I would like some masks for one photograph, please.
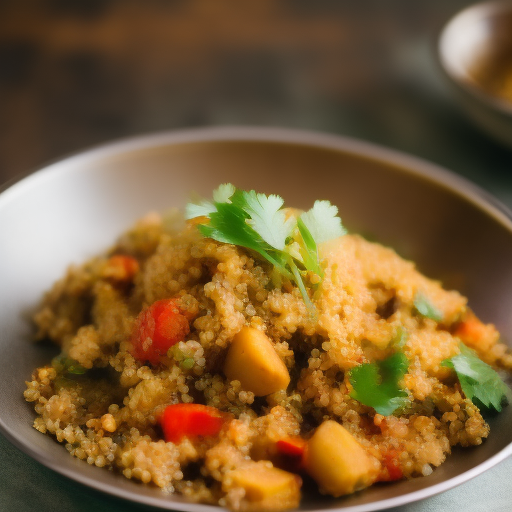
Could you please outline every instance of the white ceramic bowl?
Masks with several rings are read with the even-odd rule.
[[[468,182],[425,162],[353,140],[326,135],[277,129],[218,128],[156,135],[122,141],[67,158],[21,180],[0,194],[0,266],[2,273],[0,292],[0,431],[17,446],[43,464],[83,484],[129,500],[168,509],[196,512],[217,509],[211,506],[190,503],[70,457],[63,446],[32,428],[34,409],[23,400],[24,383],[34,368],[48,362],[53,352],[49,347],[30,344],[31,328],[28,316],[43,294],[71,263],[81,261],[107,248],[118,235],[146,212],[184,205],[192,190],[207,197],[218,183],[231,181],[240,187],[281,194],[288,204],[306,208],[316,198],[327,198],[337,205],[347,227],[372,235],[384,243],[397,247],[402,254],[417,261],[421,270],[434,277],[443,278],[447,286],[459,284],[477,313],[487,321],[494,322],[508,340],[512,339],[512,317],[508,308],[512,301],[512,221],[507,211]],[[305,496],[300,510],[341,510],[355,512],[378,510],[422,499],[460,484],[506,458],[512,451],[512,406],[491,421],[491,436],[481,447],[456,452],[429,477],[377,486],[343,499],[322,498],[317,494]]]
[[[497,0],[473,5],[460,12],[447,23],[440,35],[437,48],[439,63],[452,87],[456,98],[462,108],[471,120],[493,138],[512,148],[512,101],[508,101],[492,94],[486,84],[479,77],[478,70],[498,54],[509,54],[508,67],[512,53],[512,0]]]

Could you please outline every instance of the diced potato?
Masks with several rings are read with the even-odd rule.
[[[299,476],[277,468],[269,466],[267,462],[262,461],[255,463],[250,463],[229,473],[233,487],[242,487],[245,491],[244,503],[242,507],[243,510],[263,510],[267,511],[294,508],[299,505],[302,481]]]
[[[285,365],[276,352],[270,340],[263,332],[251,327],[244,327],[234,337],[229,348],[224,365],[224,372],[228,379],[240,381],[243,389],[252,392],[257,396],[265,396],[287,387],[290,381],[289,373]]]
[[[350,494],[371,484],[376,476],[372,461],[364,449],[346,429],[335,421],[329,420],[321,424],[308,442],[305,465],[307,471],[319,486],[321,492],[337,497],[346,494]]]

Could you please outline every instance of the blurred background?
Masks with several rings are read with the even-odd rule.
[[[470,124],[459,110],[435,61],[435,39],[439,30],[452,15],[472,2],[461,0],[269,0],[0,0],[0,183],[37,168],[54,159],[111,140],[137,134],[207,125],[260,125],[303,128],[359,138],[420,156],[469,177],[512,206],[511,150],[503,148]]]

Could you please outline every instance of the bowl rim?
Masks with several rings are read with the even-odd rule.
[[[241,125],[224,125],[167,130],[119,138],[72,152],[20,173],[0,185],[0,201],[11,200],[11,195],[15,196],[20,188],[26,186],[34,186],[54,173],[69,172],[68,165],[110,156],[128,151],[147,149],[163,145],[171,145],[212,142],[256,142],[307,145],[327,149],[336,150],[360,156],[368,160],[386,162],[402,172],[415,175],[462,197],[480,208],[500,222],[506,224],[512,231],[512,209],[505,205],[489,192],[467,178],[423,158],[412,155],[402,151],[353,137],[333,133],[294,128]]]
[[[445,22],[438,34],[436,48],[436,59],[440,68],[444,74],[451,82],[454,85],[489,108],[498,112],[503,115],[512,117],[512,104],[508,101],[499,97],[486,92],[485,89],[475,84],[469,77],[465,78],[454,69],[452,61],[446,54],[446,39],[450,30],[454,30],[455,25],[465,18],[473,18],[478,19],[495,15],[507,10],[512,14],[512,0],[489,0],[470,5],[457,12]]]
[[[255,142],[277,144],[292,144],[351,154],[363,159],[383,163],[405,173],[419,177],[449,191],[484,211],[512,233],[512,212],[492,195],[463,177],[420,158],[358,139],[320,132],[286,128],[238,126],[220,126],[160,132],[125,138],[91,148],[54,161],[35,172],[19,176],[8,182],[0,192],[0,208],[4,202],[13,200],[28,187],[37,186],[39,180],[51,179],[57,174],[72,172],[67,168],[69,164],[93,162],[99,158],[166,145],[225,142]],[[211,512],[222,509],[215,505],[209,505],[178,500],[164,502],[162,498],[150,496],[118,487],[62,468],[43,452],[33,447],[14,431],[7,427],[0,416],[0,433],[16,447],[40,463],[62,475],[88,487],[113,496],[163,509],[193,512]],[[451,489],[479,475],[512,455],[512,441],[497,453],[476,466],[456,476],[434,485],[398,496],[369,503],[335,508],[315,508],[307,512],[323,512],[327,510],[343,512],[368,512],[396,507],[421,500]]]

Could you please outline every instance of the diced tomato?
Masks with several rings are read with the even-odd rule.
[[[138,261],[133,257],[126,255],[115,255],[110,257],[106,264],[105,275],[111,279],[116,280],[114,281],[128,282],[132,281],[135,276],[139,271],[140,267]]]
[[[383,470],[378,480],[381,481],[393,481],[401,479],[403,477],[403,473],[400,467],[399,462],[399,458],[400,452],[395,449],[390,449],[385,455],[382,461],[383,466]]]
[[[282,467],[287,470],[294,472],[298,472],[303,469],[307,445],[307,442],[303,439],[299,437],[288,437],[277,441],[276,448],[279,458],[277,465]]]
[[[180,341],[183,341],[190,331],[189,320],[185,314],[178,305],[177,299],[164,299],[156,302],[141,312],[138,317],[132,338],[133,349],[132,354],[135,358],[143,362],[148,361],[153,364],[158,364],[161,357],[167,353],[168,349]]]
[[[161,424],[166,442],[178,443],[185,437],[192,438],[212,436],[218,435],[222,427],[229,416],[213,407],[199,404],[187,403],[181,403],[167,406],[161,418]]]

